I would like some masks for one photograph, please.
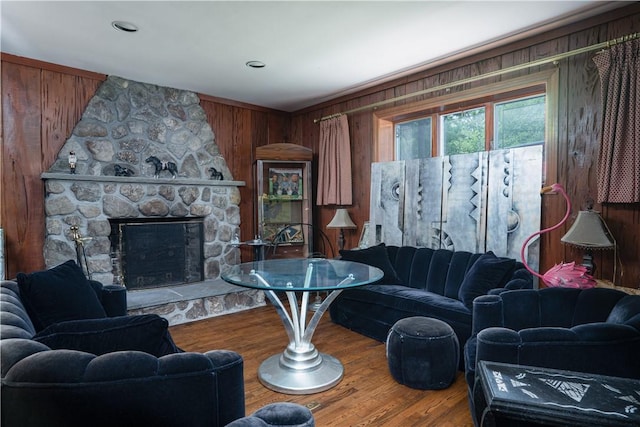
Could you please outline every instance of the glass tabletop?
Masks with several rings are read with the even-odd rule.
[[[297,258],[291,259],[262,260],[239,264],[220,276],[226,281],[240,286],[264,290],[289,291],[327,291],[364,285],[380,280],[383,276],[382,270],[365,264],[349,261],[318,258]]]

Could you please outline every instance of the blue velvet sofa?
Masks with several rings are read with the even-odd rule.
[[[126,316],[126,295],[98,282],[87,280],[75,262],[70,261],[52,269],[27,275],[19,274],[16,281],[2,281],[0,285],[0,332],[1,408],[0,423],[3,427],[146,426],[169,427],[177,426],[206,427],[224,426],[245,416],[243,359],[237,352],[216,349],[205,353],[182,352],[172,341],[166,320],[156,315]],[[276,425],[297,425],[302,407],[275,406],[266,411]],[[247,422],[252,422],[256,417],[248,417]]]
[[[539,290],[522,290],[506,291],[499,294],[483,296],[475,299],[473,306],[473,336],[468,340],[464,349],[466,368],[466,378],[472,415],[477,426],[484,407],[476,407],[474,389],[480,386],[476,374],[477,361],[483,360],[640,379],[640,296],[627,294],[621,291],[603,288],[582,289],[564,288],[547,288]]]
[[[371,338],[384,342],[391,327],[400,319],[415,316],[431,317],[444,321],[452,327],[462,348],[471,335],[473,299],[499,289],[517,289],[534,287],[532,277],[522,264],[512,259],[496,257],[493,253],[475,254],[468,252],[425,248],[389,246],[383,244],[362,250],[340,251],[342,259],[365,263],[382,269],[385,274],[380,282],[343,291],[329,307],[332,321]],[[464,368],[462,355],[459,361],[459,369]]]

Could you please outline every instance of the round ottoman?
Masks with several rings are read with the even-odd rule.
[[[395,323],[387,335],[386,349],[388,364],[392,377],[399,383],[415,389],[430,390],[444,389],[450,386],[456,378],[459,356],[459,344],[453,329],[446,323],[437,319],[417,316],[402,319]]]

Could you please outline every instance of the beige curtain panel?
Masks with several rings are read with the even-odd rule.
[[[631,203],[640,202],[640,38],[613,46],[597,55],[593,59],[600,74],[603,122],[597,178],[598,188],[598,203]]]
[[[320,133],[318,177],[317,205],[352,205],[352,198],[351,152],[348,122],[346,114],[340,116],[320,121]]]

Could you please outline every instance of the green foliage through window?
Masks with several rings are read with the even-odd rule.
[[[545,127],[545,95],[534,97],[518,100],[499,103],[495,104],[495,132],[494,148],[499,149],[544,143]]]
[[[441,140],[443,149],[440,151],[445,155],[463,154],[484,151],[485,147],[485,108],[482,107],[441,116],[442,130]]]
[[[425,112],[423,116],[416,119],[395,122],[395,160],[404,160],[431,157],[432,152],[442,155],[464,154],[488,150],[518,147],[545,143],[546,129],[546,94],[531,92],[528,95],[510,98],[506,95],[494,98],[479,100],[474,105],[473,101],[466,103],[467,107],[442,106]],[[436,141],[432,141],[432,135],[437,135]]]

